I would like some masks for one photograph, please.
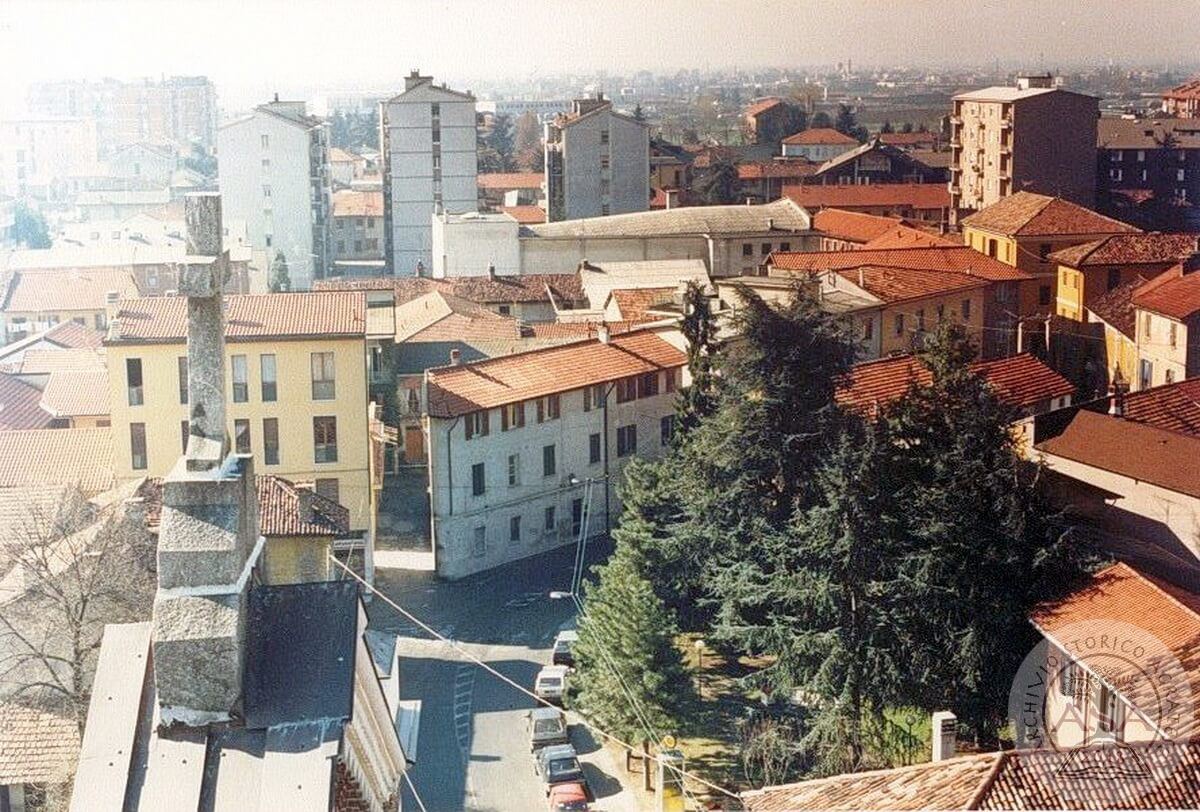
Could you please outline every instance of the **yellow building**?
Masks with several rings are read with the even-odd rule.
[[[228,432],[236,450],[253,453],[258,474],[281,476],[294,482],[313,482],[318,493],[347,507],[351,531],[373,531],[375,498],[369,475],[369,440],[364,301],[361,291],[226,296],[226,367]],[[187,307],[182,296],[125,300],[113,315],[106,341],[115,470],[118,480],[165,475],[183,452],[187,431],[186,343]]]
[[[1017,192],[962,220],[963,239],[965,244],[997,260],[1030,274],[1033,278],[1020,284],[1019,315],[1030,315],[1055,311],[1058,294],[1057,265],[1050,255],[1060,250],[1101,239],[1114,234],[1138,233],[1136,228],[1060,198],[1026,192]]]

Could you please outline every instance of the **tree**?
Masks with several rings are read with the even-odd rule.
[[[645,122],[646,118],[643,110],[640,104],[641,103],[637,103],[633,112],[633,116],[635,120],[641,122]]]
[[[901,133],[912,133],[914,129],[912,122],[906,121],[901,128]]]
[[[18,591],[0,594],[0,681],[13,686],[13,695],[75,718],[82,730],[90,696],[90,686],[105,624],[148,620],[156,583],[155,544],[141,513],[122,503],[98,512],[78,490],[66,489],[53,500],[37,500],[24,518],[2,542],[3,556],[12,562]]]
[[[542,141],[542,130],[537,116],[532,111],[527,111],[516,120],[513,146],[514,158],[518,169],[527,172],[541,172],[544,167],[544,153]]]
[[[826,111],[818,111],[811,117],[809,125],[811,129],[821,129],[833,127],[833,120]]]
[[[885,120],[880,130],[880,134],[887,134],[894,133],[895,130],[890,120]]]
[[[839,104],[836,120],[833,127],[843,134],[851,136],[861,142],[866,142],[868,134],[865,128],[858,124],[854,110],[851,106],[844,104]]]
[[[716,326],[711,307],[711,300],[697,283],[693,281],[688,283],[684,293],[681,331],[686,341],[690,384],[680,389],[676,409],[678,430],[681,435],[690,431],[704,418],[712,414],[716,404],[715,382],[712,368],[718,346]]]
[[[271,293],[288,292],[291,290],[291,284],[288,263],[282,251],[277,251],[270,267],[269,285],[269,289]]]
[[[45,217],[37,210],[31,207],[22,201],[17,203],[14,213],[13,234],[16,243],[30,249],[45,249],[51,247],[51,242]]]
[[[641,575],[631,547],[619,546],[608,562],[597,568],[598,582],[585,585],[584,610],[579,619],[579,639],[574,648],[577,667],[578,701],[580,709],[591,721],[625,740],[656,739],[675,729],[690,695],[690,683],[679,650],[674,643],[677,630],[673,616],[660,601],[649,581]]]
[[[217,177],[217,159],[199,143],[192,143],[189,155],[184,158],[184,166],[189,169],[207,178]]]
[[[501,171],[509,171],[512,167],[514,146],[511,120],[507,114],[499,114],[492,117],[491,126],[483,138],[484,145],[500,157]]]
[[[708,168],[704,170],[696,182],[696,191],[704,202],[710,205],[731,204],[737,202],[739,187],[739,179],[737,167],[727,156],[720,155],[714,157]]]

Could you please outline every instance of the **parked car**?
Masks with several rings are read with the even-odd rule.
[[[548,796],[552,787],[559,784],[576,783],[580,785],[586,790],[586,780],[575,750],[570,744],[549,746],[541,749],[535,754],[535,773],[541,777]]]
[[[550,812],[586,812],[590,809],[587,792],[584,784],[573,782],[554,785],[550,788],[548,796],[548,805]]]
[[[557,665],[574,666],[573,646],[578,639],[578,633],[574,630],[560,631],[554,641],[552,653],[552,664]]]
[[[541,748],[554,745],[569,744],[568,726],[563,713],[557,709],[543,706],[534,709],[527,714],[527,724],[530,740],[530,750],[535,753]]]
[[[534,692],[537,697],[551,703],[562,705],[565,692],[568,667],[560,665],[553,665],[542,668],[537,675],[534,688]]]

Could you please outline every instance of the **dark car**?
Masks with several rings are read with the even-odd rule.
[[[527,713],[527,723],[530,740],[530,751],[536,753],[539,749],[549,746],[569,744],[568,727],[563,713],[556,708],[548,707],[539,707]]]
[[[573,645],[578,639],[578,633],[573,630],[559,632],[555,639],[552,652],[552,664],[573,667],[575,663],[573,652]]]
[[[547,794],[552,786],[567,783],[578,783],[586,788],[586,780],[575,750],[570,744],[544,747],[535,753],[535,771],[543,780]]]
[[[588,812],[589,808],[587,791],[584,784],[573,782],[571,783],[557,784],[550,788],[548,795],[548,805],[550,812]]]

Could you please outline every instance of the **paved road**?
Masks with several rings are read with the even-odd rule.
[[[401,698],[423,700],[416,763],[409,774],[429,812],[455,812],[462,810],[533,812],[545,808],[544,794],[528,750],[524,714],[535,705],[533,700],[458,654],[447,644],[434,641],[380,601],[375,601],[370,608],[372,626],[401,634]],[[377,588],[434,628],[462,644],[473,654],[521,686],[531,687],[537,670],[550,660],[550,647],[557,631],[575,624],[571,601],[549,599],[548,591],[568,586],[574,550],[567,547],[458,582],[439,582],[432,574],[383,569],[377,571]],[[617,783],[617,764],[582,727],[574,725],[572,735],[598,800],[594,807],[602,812],[637,812],[637,802]],[[406,789],[405,809],[418,809]],[[598,556],[606,551],[599,545],[592,545]]]

